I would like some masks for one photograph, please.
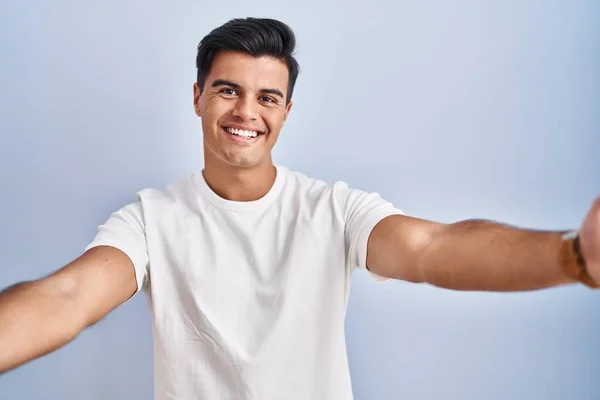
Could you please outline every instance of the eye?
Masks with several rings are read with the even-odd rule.
[[[236,95],[237,93],[234,89],[230,88],[225,88],[221,90],[220,93],[223,93],[227,95]]]
[[[261,96],[261,101],[268,103],[276,103],[276,100],[273,98],[269,96]]]

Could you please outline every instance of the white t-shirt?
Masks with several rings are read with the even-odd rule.
[[[259,200],[247,202],[228,201],[214,194],[199,172],[173,183],[162,190],[146,189],[139,192],[137,201],[112,214],[87,249],[101,245],[113,246],[127,254],[134,263],[138,289],[146,292],[153,317],[154,345],[155,398],[159,400],[175,399],[232,400],[348,400],[353,398],[346,349],[344,325],[351,274],[356,266],[365,267],[368,237],[373,227],[386,216],[403,213],[377,194],[351,189],[343,181],[330,185],[277,165],[277,176],[271,190]]]

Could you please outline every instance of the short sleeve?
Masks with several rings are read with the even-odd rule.
[[[134,265],[137,284],[137,292],[144,288],[148,280],[148,261],[149,261],[141,201],[127,205],[112,214],[106,222],[102,225],[98,226],[98,231],[94,239],[85,249],[85,251],[98,246],[109,246],[114,247],[124,252],[130,259]]]
[[[336,197],[341,207],[345,221],[345,236],[347,256],[348,261],[351,268],[357,267],[364,268],[375,282],[383,282],[389,279],[368,271],[366,264],[368,240],[373,229],[380,221],[389,216],[394,215],[405,215],[400,209],[398,209],[390,202],[385,200],[377,193],[372,193],[350,188],[344,183],[337,183],[335,186]]]

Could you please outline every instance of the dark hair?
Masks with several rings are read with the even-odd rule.
[[[212,31],[202,39],[198,46],[198,51],[196,59],[197,75],[197,82],[202,92],[215,55],[220,51],[240,51],[256,57],[269,56],[279,59],[287,65],[289,73],[289,78],[286,103],[290,101],[299,71],[299,66],[293,55],[296,43],[295,35],[291,28],[282,22],[273,19],[263,18],[247,18],[243,19],[233,19]]]

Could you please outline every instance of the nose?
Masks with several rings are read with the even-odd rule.
[[[237,100],[235,106],[233,110],[233,115],[240,118],[245,121],[257,120],[258,116],[258,110],[256,102],[251,96],[240,96]]]

